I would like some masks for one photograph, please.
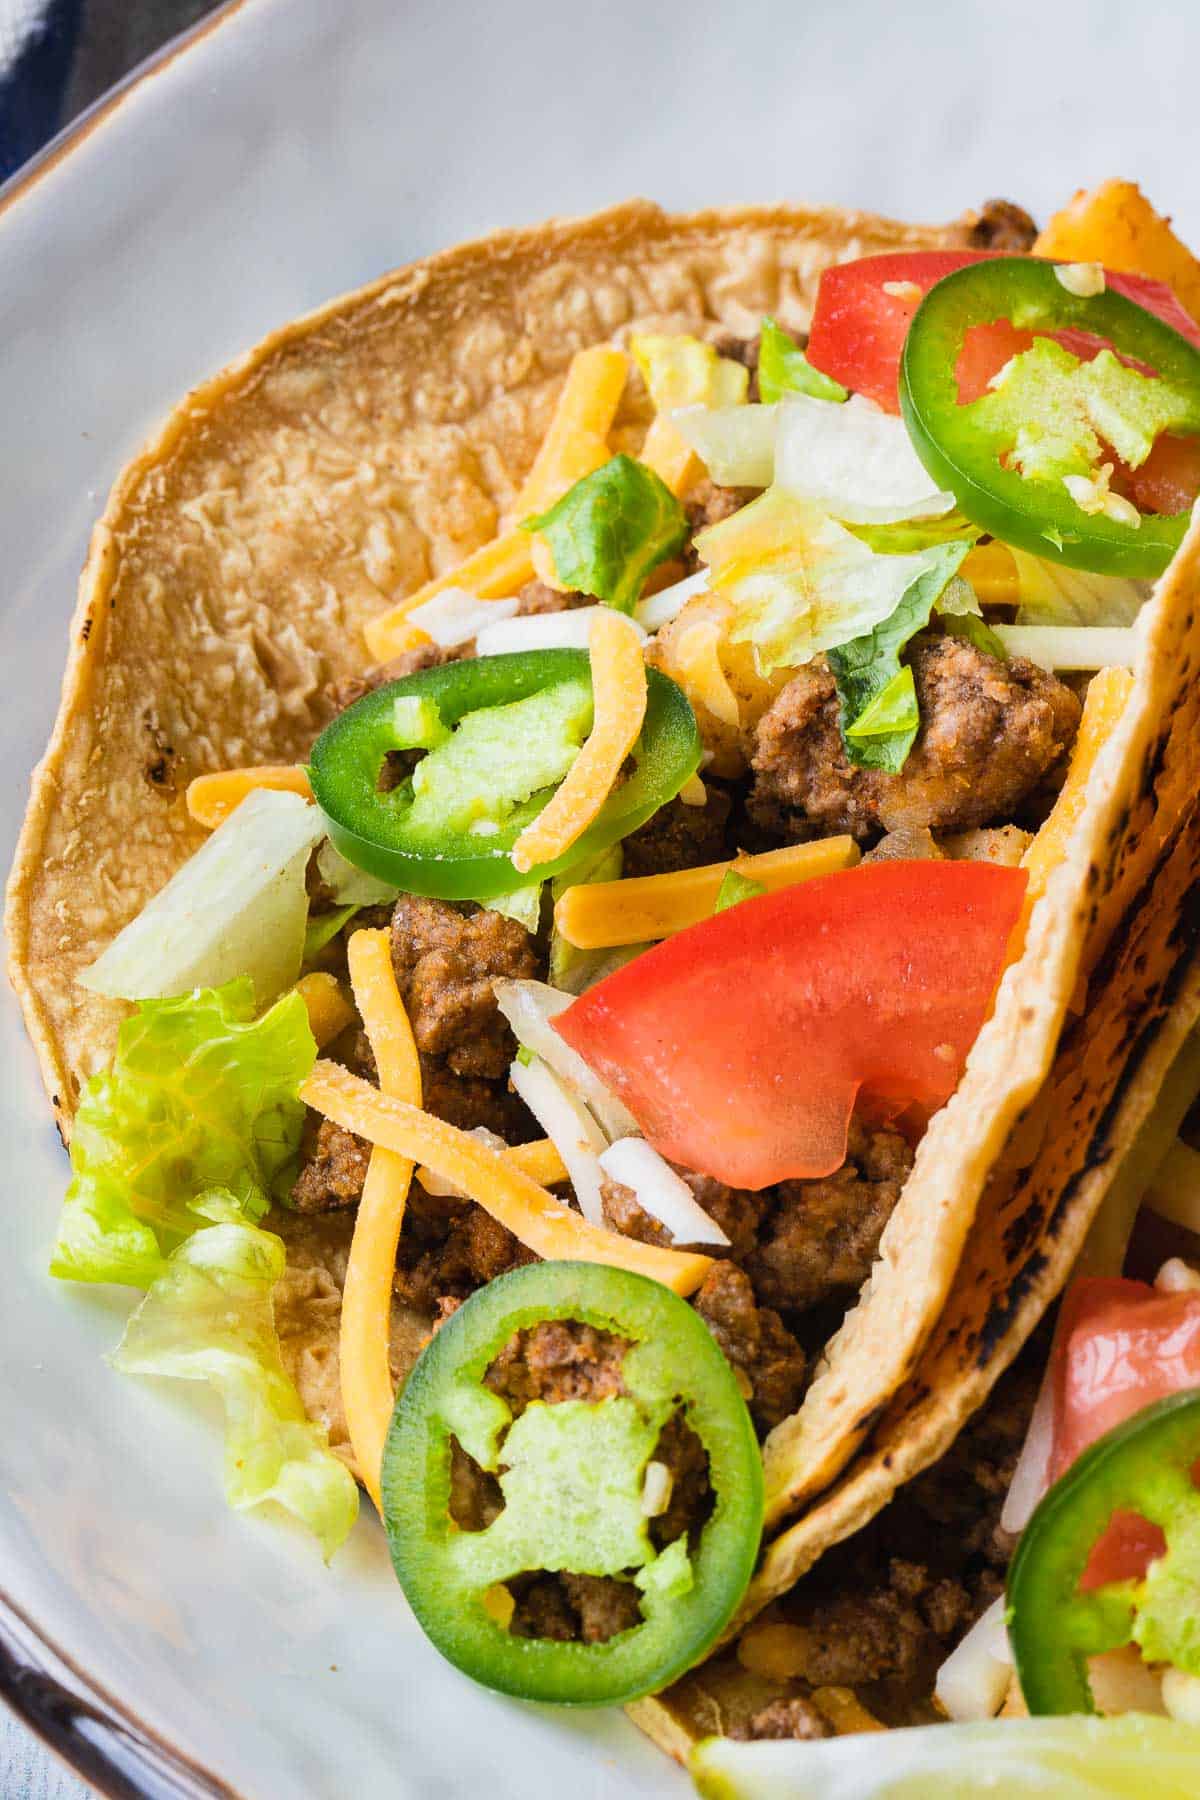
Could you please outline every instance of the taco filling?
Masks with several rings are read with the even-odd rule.
[[[171,816],[196,849],[75,971],[75,994],[110,1035],[70,1105],[73,1176],[52,1261],[56,1275],[141,1288],[116,1366],[212,1382],[229,1414],[226,1487],[234,1505],[283,1504],[334,1551],[354,1522],[359,1479],[383,1514],[399,1581],[432,1641],[465,1672],[506,1692],[569,1703],[634,1700],[684,1677],[666,1712],[728,1708],[734,1737],[805,1739],[938,1717],[938,1669],[997,1613],[1015,1536],[1000,1517],[1047,1354],[1029,1317],[993,1364],[967,1429],[890,1502],[887,1473],[810,1575],[806,1523],[847,1493],[947,1319],[1000,1177],[1039,1167],[1056,1129],[1043,1105],[1059,1040],[1091,1089],[1060,1144],[1126,1090],[1084,1028],[1121,988],[1114,957],[1177,844],[1192,785],[1174,721],[1191,646],[1179,586],[1200,470],[1200,326],[1152,265],[1107,268],[1104,239],[1059,257],[1016,207],[996,204],[960,232],[830,264],[802,303],[785,293],[753,319],[643,317],[571,356],[540,434],[508,481],[491,536],[368,618],[358,666],[309,684],[314,730],[281,761],[197,749]],[[1098,1650],[1140,1642],[1200,1678],[1147,1529],[1184,1565],[1196,1510],[1173,1486],[1171,1519],[1137,1473],[1167,1444],[1183,1480],[1200,1437],[1179,1407],[1146,1425],[1103,1491],[1142,1525],[1111,1552],[1130,1629],[1088,1612]],[[1091,1553],[1104,1500],[1078,1500],[1025,1531],[1009,1585],[1016,1669],[1036,1710],[1067,1710],[1079,1687],[1022,1618],[1072,1610],[1064,1570]],[[1067,1302],[1052,1363],[1065,1394],[1058,1473],[1133,1404],[1082,1408]],[[1061,1287],[1036,1226],[1007,1238]],[[714,1663],[686,1672],[755,1606],[766,1609]],[[1007,1289],[990,1265],[973,1293]]]

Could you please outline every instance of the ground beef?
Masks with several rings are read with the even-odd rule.
[[[515,1334],[486,1371],[484,1383],[504,1400],[515,1418],[534,1400],[551,1404],[567,1400],[597,1401],[626,1392],[620,1369],[630,1341],[573,1320],[549,1320]]]
[[[594,596],[575,591],[562,592],[537,578],[525,584],[518,594],[518,616],[543,615],[595,604]]]
[[[740,1261],[754,1249],[760,1224],[771,1202],[771,1190],[756,1193],[732,1188],[714,1178],[677,1167],[676,1171],[687,1182],[698,1204],[720,1227],[730,1240],[729,1256]],[[663,1247],[671,1247],[674,1241],[667,1229],[642,1208],[632,1190],[605,1177],[601,1186],[602,1205],[606,1224],[623,1235]]]
[[[728,1735],[735,1739],[746,1741],[776,1739],[815,1740],[833,1735],[832,1728],[812,1703],[799,1695],[790,1699],[773,1701],[746,1720],[735,1722],[729,1727]]]
[[[641,1623],[640,1594],[634,1583],[614,1577],[600,1577],[567,1573],[556,1574],[537,1572],[515,1578],[507,1584],[516,1604],[510,1627],[512,1634],[528,1638],[545,1638],[560,1642],[579,1641],[598,1644]]]
[[[392,919],[392,956],[397,982],[411,1021],[419,1051],[442,1059],[455,1075],[493,1080],[505,1076],[517,1048],[510,1029],[498,1009],[491,985],[496,977],[528,978],[538,974],[538,959],[531,939],[522,925],[490,910],[459,906],[439,900],[403,894],[398,901]]]
[[[1031,216],[1021,207],[1010,201],[1002,199],[989,199],[984,204],[970,232],[971,247],[1020,253],[1031,250],[1037,235],[1037,227]]]
[[[629,877],[668,873],[722,860],[729,854],[726,835],[732,807],[730,796],[716,784],[706,783],[707,803],[701,807],[687,805],[677,798],[661,808],[642,826],[623,840],[623,875]]]
[[[730,1262],[715,1262],[696,1296],[695,1305],[727,1359],[749,1385],[748,1403],[757,1428],[764,1433],[797,1410],[803,1390],[806,1368],[805,1353],[784,1325],[777,1312],[757,1306],[750,1280],[743,1271]]]
[[[838,1685],[857,1687],[886,1678],[907,1684],[925,1678],[937,1664],[941,1644],[966,1629],[976,1615],[971,1596],[961,1582],[948,1578],[933,1578],[922,1564],[894,1557],[888,1561],[880,1579],[862,1588],[823,1593],[810,1604],[798,1599],[786,1607],[787,1621],[805,1634],[795,1645],[799,1676],[813,1686]]]
[[[890,1129],[869,1127],[856,1117],[851,1122],[847,1160],[835,1174],[819,1180],[784,1181],[771,1190],[772,1202],[754,1250],[744,1260],[759,1302],[786,1312],[810,1308],[838,1292],[859,1288],[871,1269],[881,1235],[912,1165],[912,1152],[903,1137]]]
[[[709,1477],[709,1459],[702,1442],[682,1413],[676,1413],[668,1420],[661,1433],[652,1458],[667,1467],[672,1477],[671,1491],[666,1510],[650,1520],[649,1534],[656,1548],[661,1550],[686,1533],[693,1548],[711,1512],[713,1503]]]
[[[306,1117],[301,1148],[301,1169],[291,1193],[291,1204],[297,1211],[307,1213],[330,1211],[358,1204],[369,1164],[371,1147],[366,1141],[310,1110]]]
[[[822,662],[804,668],[789,682],[758,724],[752,761],[755,777],[749,810],[763,828],[789,840],[842,831],[867,839],[880,830],[961,830],[1007,819],[1062,766],[1073,743],[1080,716],[1080,702],[1065,683],[1023,658],[1000,661],[959,638],[926,635],[915,640],[911,658],[922,723],[914,748],[899,774],[855,768],[847,761],[838,730],[839,706],[833,677]]]
[[[369,668],[361,674],[344,678],[326,686],[325,695],[332,713],[339,713],[369,693],[388,683],[425,670],[438,667],[473,653],[470,646],[464,645],[446,648],[430,642],[404,652],[389,662]]]
[[[531,1114],[508,1084],[507,1075],[495,1080],[455,1075],[442,1058],[422,1053],[420,1057],[424,1109],[462,1130],[486,1129],[510,1144],[523,1142],[542,1134]]]
[[[461,1530],[480,1531],[487,1529],[504,1509],[504,1497],[498,1479],[465,1451],[456,1437],[451,1437],[450,1494],[447,1508],[453,1521]]]
[[[447,1299],[462,1299],[512,1268],[536,1259],[525,1247],[481,1206],[458,1198],[431,1196],[416,1182],[410,1192],[393,1285],[395,1294],[407,1305],[432,1313]]]

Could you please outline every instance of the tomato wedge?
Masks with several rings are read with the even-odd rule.
[[[736,1186],[757,1190],[782,1179],[827,1176],[845,1160],[848,1124],[857,1099],[879,1116],[894,1118],[909,1109],[926,1118],[949,1098],[989,1008],[1027,885],[1026,871],[981,863],[908,861],[864,865],[739,904],[667,940],[590,989],[556,1020],[557,1029],[624,1101],[655,1148],[671,1160]]]
[[[1077,1279],[1066,1292],[1057,1329],[1051,1371],[1053,1404],[1050,1480],[1057,1481],[1097,1439],[1144,1408],[1177,1392],[1200,1386],[1200,1292],[1164,1293],[1139,1280],[1119,1279]],[[1166,1544],[1160,1528],[1132,1512],[1120,1511],[1094,1547],[1080,1585],[1085,1591],[1115,1580],[1140,1577]]]
[[[897,380],[901,353],[908,328],[922,298],[937,281],[961,268],[1002,253],[963,250],[891,253],[830,267],[822,274],[806,353],[813,366],[893,413],[899,413]],[[1018,351],[1028,348],[1033,338],[1004,320],[978,327],[964,346],[957,368],[961,402],[980,397],[990,378]],[[1112,288],[1150,311],[1200,348],[1200,328],[1167,285],[1142,276],[1109,272],[1107,279]],[[1102,346],[1080,333],[1063,333],[1065,346],[1086,359]]]

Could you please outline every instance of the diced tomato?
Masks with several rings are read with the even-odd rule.
[[[907,861],[866,865],[744,902],[663,942],[592,988],[555,1021],[563,1037],[622,1098],[655,1148],[671,1160],[739,1187],[758,1189],[785,1178],[826,1176],[844,1162],[849,1120],[857,1100],[888,1118],[912,1107],[923,1121],[950,1097],[989,1008],[1027,885],[1026,871],[981,863]]]
[[[1113,486],[1128,495],[1141,510],[1169,516],[1191,507],[1200,491],[1200,438],[1185,438],[1164,434],[1157,439],[1147,460],[1136,470],[1123,469],[1123,481],[1119,483],[1114,475]]]
[[[1200,1385],[1200,1292],[1163,1293],[1144,1282],[1124,1279],[1084,1279],[1073,1282],[1064,1299],[1056,1334],[1049,1379],[1052,1385],[1052,1445],[1049,1478],[1056,1481],[1092,1443],[1110,1429],[1167,1395]],[[1110,1581],[1140,1577],[1166,1547],[1161,1529],[1133,1512],[1117,1512],[1093,1550],[1080,1586],[1086,1590]]]
[[[922,297],[936,282],[960,268],[1001,252],[930,251],[885,254],[831,267],[822,274],[807,349],[812,365],[895,414],[899,411],[897,383],[900,358],[907,331]],[[1017,331],[1007,320],[976,328],[965,343],[957,371],[962,402],[980,397],[990,379],[1014,353],[1032,344],[1032,334]],[[1200,328],[1166,285],[1140,276],[1111,272],[1106,276],[1112,288],[1150,310],[1200,348]],[[1102,345],[1084,333],[1068,331],[1055,335],[1077,354],[1090,358]]]

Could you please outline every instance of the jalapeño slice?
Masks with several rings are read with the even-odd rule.
[[[939,280],[919,306],[905,340],[900,369],[900,406],[917,454],[938,486],[951,490],[966,517],[1004,541],[1070,567],[1150,579],[1164,571],[1182,540],[1190,514],[1138,515],[1124,508],[1083,510],[1063,476],[1088,475],[1128,437],[1137,467],[1159,431],[1192,436],[1200,433],[1200,351],[1166,323],[1111,288],[1087,297],[1067,291],[1051,263],[1023,258],[1000,258],[969,265]],[[968,331],[1000,320],[1035,335],[1034,348],[1019,355],[993,378],[993,391],[960,405],[955,371]],[[1060,333],[1113,347],[1093,362],[1081,362],[1054,339]],[[1090,438],[1089,460],[1080,451]]]
[[[334,846],[353,864],[407,892],[441,898],[482,901],[540,881],[600,852],[641,825],[676,794],[700,764],[702,748],[694,714],[680,687],[656,670],[647,669],[647,712],[628,772],[592,825],[562,857],[518,876],[509,856],[517,837],[547,803],[591,728],[591,664],[585,651],[552,649],[459,661],[411,675],[369,693],[333,720],[314,745],[308,774]]]
[[[1200,1675],[1200,1618],[1195,1601],[1200,1574],[1200,1494],[1192,1478],[1200,1453],[1200,1390],[1190,1390],[1151,1405],[1089,1446],[1040,1503],[1021,1537],[1006,1583],[1009,1636],[1024,1699],[1032,1714],[1095,1712],[1086,1663],[1089,1656],[1136,1642],[1144,1656]],[[1162,1529],[1166,1548],[1141,1577],[1082,1585],[1092,1554],[1115,1519],[1131,1513]]]
[[[422,1627],[447,1660],[482,1684],[527,1699],[578,1705],[619,1704],[664,1686],[699,1659],[732,1618],[754,1568],[763,1522],[763,1465],[752,1425],[732,1369],[696,1312],[663,1285],[629,1272],[587,1263],[544,1262],[515,1269],[478,1291],[444,1324],[423,1353],[397,1403],[383,1458],[382,1500],[395,1572]],[[488,1372],[519,1335],[562,1320],[604,1335],[609,1346],[607,1380],[589,1380],[582,1357],[567,1398],[531,1399],[514,1409]],[[602,1641],[563,1641],[511,1631],[514,1596],[530,1578],[600,1577],[625,1583],[626,1626]],[[671,1492],[659,1446],[683,1431],[693,1433],[708,1463],[704,1506],[668,1525],[662,1499]],[[491,1486],[493,1518],[481,1529],[467,1528],[452,1516],[464,1455]]]

